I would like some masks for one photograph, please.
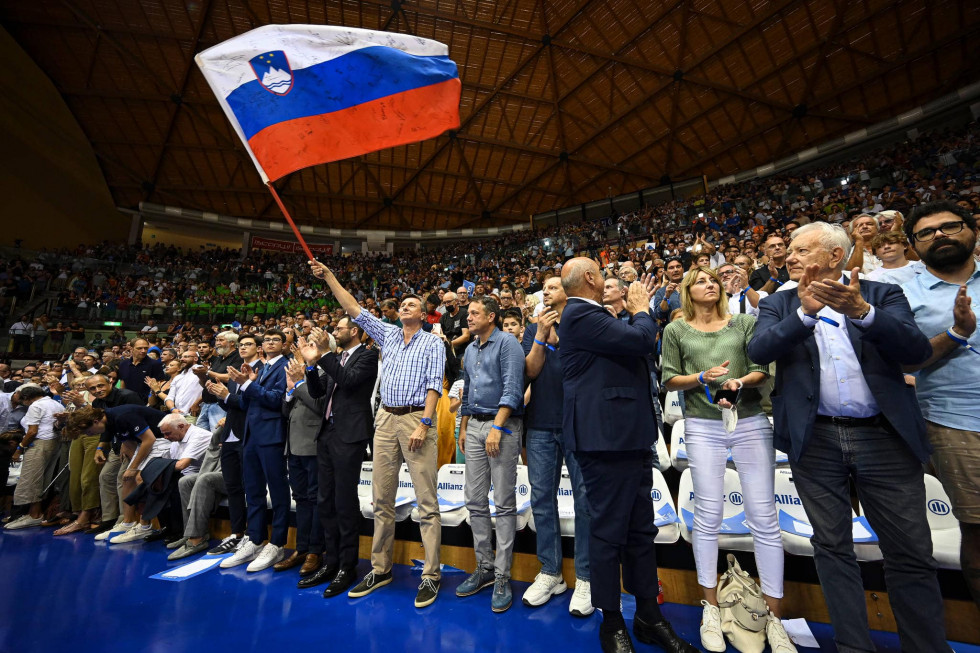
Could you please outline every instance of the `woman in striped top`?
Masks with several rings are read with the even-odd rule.
[[[718,545],[717,537],[722,525],[725,471],[729,448],[738,470],[747,520],[754,539],[754,549],[763,591],[773,617],[767,626],[767,635],[774,653],[796,653],[778,618],[783,590],[783,551],[773,495],[775,461],[771,426],[761,407],[758,387],[765,383],[769,370],[750,361],[745,350],[755,328],[755,318],[747,314],[729,315],[727,295],[715,270],[697,266],[685,275],[680,288],[683,317],[669,324],[663,332],[663,385],[669,390],[683,391],[687,453],[693,481],[695,506],[693,544],[699,583],[704,594],[701,639],[707,651],[726,651],[716,593]],[[711,399],[721,390],[740,391],[736,406],[723,399],[715,403]],[[736,411],[737,423],[724,420],[721,408]]]

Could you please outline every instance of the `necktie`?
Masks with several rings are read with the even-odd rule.
[[[328,404],[326,412],[326,418],[329,419],[332,415],[332,399],[337,387],[336,383],[335,381]],[[345,351],[342,355],[340,361],[340,365],[344,367],[350,355],[350,351]]]

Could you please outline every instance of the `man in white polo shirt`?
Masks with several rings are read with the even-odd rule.
[[[14,506],[29,506],[29,512],[7,524],[4,528],[11,530],[26,528],[41,525],[42,513],[41,501],[44,487],[44,470],[54,456],[58,454],[60,441],[55,430],[56,415],[65,411],[64,406],[45,394],[41,388],[34,385],[18,389],[20,403],[29,407],[21,422],[25,434],[12,458],[13,462],[18,462],[23,457],[20,479],[15,488],[13,500]]]

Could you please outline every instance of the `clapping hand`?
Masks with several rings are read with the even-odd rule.
[[[632,315],[642,312],[649,313],[649,305],[651,293],[648,288],[649,278],[646,282],[642,281],[635,282],[630,285],[628,289],[626,301],[626,310]],[[650,275],[643,275],[647,277]]]
[[[648,296],[647,299],[647,303],[649,306],[649,302],[657,291],[659,287],[659,284],[657,284],[656,275],[648,273],[644,273],[635,283],[639,283],[646,291]]]
[[[821,266],[814,264],[806,267],[803,275],[799,281],[797,290],[803,312],[809,315],[815,315],[826,305],[816,297],[811,289],[814,279],[819,272]]]
[[[728,368],[731,361],[727,360],[720,365],[711,368],[703,372],[701,376],[705,383],[711,382],[728,375],[730,372]]]
[[[954,302],[953,314],[954,322],[954,331],[965,338],[969,338],[976,330],[977,322],[976,314],[972,311],[972,300],[967,294],[967,285],[961,285],[956,295]]]
[[[305,366],[296,358],[291,360],[286,369],[287,383],[287,389],[291,389],[295,387],[296,384],[304,378],[305,374]]]
[[[205,362],[206,363],[201,363],[191,368],[193,373],[200,379],[204,379],[207,375],[210,369],[210,364]]]
[[[157,393],[161,391],[163,385],[163,381],[158,380],[148,376],[145,378],[145,382],[149,388],[154,392],[152,393]]]
[[[227,369],[227,372],[231,381],[237,384],[241,385],[246,381],[255,381],[258,376],[256,370],[246,363],[243,363],[240,370],[236,369],[230,365]]]
[[[217,381],[210,381],[206,383],[207,391],[222,400],[230,394],[230,392],[225,384]]]
[[[308,365],[313,365],[319,360],[320,354],[318,346],[314,340],[316,333],[320,329],[314,328],[309,339],[301,335],[297,341],[299,353]]]
[[[821,281],[812,281],[809,285],[809,291],[815,299],[837,312],[854,319],[864,314],[870,309],[870,305],[863,297],[861,293],[859,276],[860,268],[854,268],[851,272],[849,283],[845,285],[835,280],[825,279]]]

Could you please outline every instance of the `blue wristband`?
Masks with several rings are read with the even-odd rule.
[[[551,351],[556,351],[555,347],[551,345],[541,341],[535,338],[534,343],[542,346],[546,348]]]
[[[776,278],[771,276],[770,279],[770,281],[772,281],[778,285],[779,286],[783,285],[783,282],[780,281]]]
[[[703,377],[705,372],[701,372],[698,376],[698,383],[702,385],[707,385]]]
[[[954,333],[951,326],[946,332],[947,336],[959,345],[976,354],[980,355],[980,352],[969,344],[968,340]]]
[[[512,431],[504,427],[498,426],[494,424],[494,425],[491,426],[492,429],[501,431],[507,434],[512,434]]]
[[[305,368],[307,372],[311,372],[316,370],[316,365],[309,365]]]

